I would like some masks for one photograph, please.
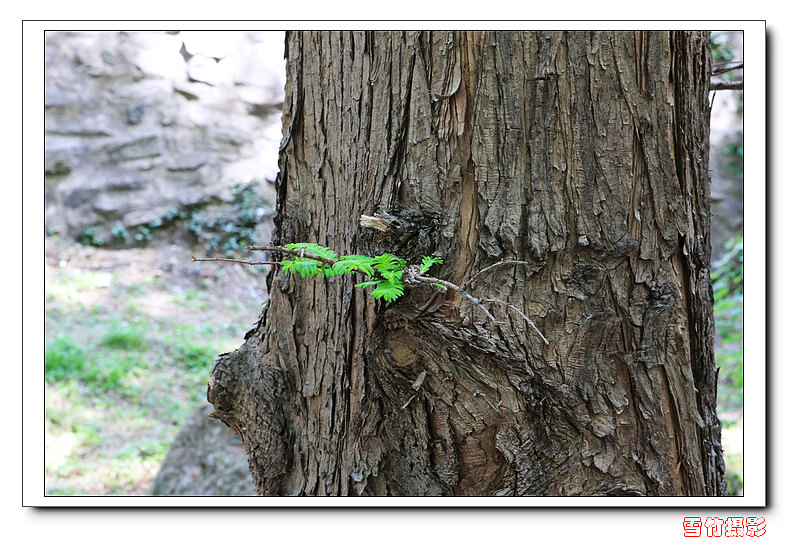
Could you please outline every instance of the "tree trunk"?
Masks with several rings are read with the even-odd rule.
[[[490,310],[506,322],[497,326],[458,294],[417,287],[392,304],[373,300],[351,275],[324,280],[290,278],[275,267],[268,276],[270,300],[241,348],[218,359],[211,372],[208,396],[220,418],[242,437],[259,495],[722,495],[725,485],[716,397],[709,256],[708,95],[710,63],[705,32],[300,32],[286,38],[287,78],[274,243],[314,242],[343,254],[391,252],[413,264],[430,253],[445,259],[429,273],[461,285],[483,268],[504,259],[528,262],[482,274],[468,290],[516,306],[533,319],[549,345],[518,315],[495,303]],[[359,226],[360,216],[376,214],[390,222],[386,233]]]

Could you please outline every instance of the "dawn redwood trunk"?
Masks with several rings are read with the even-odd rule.
[[[270,300],[240,349],[220,357],[212,369],[208,395],[217,416],[242,437],[259,495],[721,495],[725,489],[713,354],[712,292],[709,279],[709,54],[706,32],[301,32],[286,35],[287,76],[274,243],[313,242],[346,254],[393,253],[414,263],[426,254],[445,258],[430,274],[461,285],[484,267],[506,259],[528,263],[495,269],[478,278],[468,290],[476,296],[498,299],[524,311],[547,337],[549,345],[518,315],[495,303],[489,309],[505,322],[497,326],[457,293],[410,287],[396,303],[375,302],[354,276],[305,280],[284,275],[276,266],[268,276]],[[390,222],[385,233],[359,225],[361,215],[376,215]]]

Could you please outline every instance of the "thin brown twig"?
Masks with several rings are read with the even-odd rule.
[[[545,344],[549,345],[549,341],[545,337],[530,318],[521,310],[515,306],[509,303],[500,300],[489,298],[484,298],[483,301],[491,302],[501,304],[515,311],[521,315],[528,323],[539,335],[545,343]]]
[[[423,276],[418,274],[414,274],[413,279],[416,283],[423,284],[441,284],[453,290],[483,311],[487,317],[497,324],[503,323],[497,319],[483,306],[483,302],[488,302],[501,304],[514,310],[522,316],[532,328],[534,328],[545,343],[549,346],[549,342],[530,318],[521,310],[515,306],[506,302],[497,299],[487,298],[478,299],[460,287],[450,282],[437,278]]]
[[[419,274],[413,274],[413,282],[426,285],[435,284],[443,285],[453,290],[473,304],[480,308],[490,320],[497,324],[500,323],[482,304],[481,300],[473,296],[462,288],[450,282],[438,278],[423,276]],[[410,282],[413,283],[410,280],[403,278],[403,284]]]
[[[295,249],[277,246],[247,246],[245,250],[252,251],[259,251],[278,252],[301,258],[306,258],[318,261],[331,266],[339,260],[322,257],[308,252],[305,252],[303,248],[299,249]]]
[[[744,83],[742,79],[739,81],[712,81],[710,84],[710,90],[743,90]]]
[[[735,62],[737,63],[729,67],[725,67],[722,65],[718,65],[712,69],[712,75],[714,76],[718,75],[735,70],[739,69],[743,69],[745,63],[741,62]]]
[[[191,259],[195,262],[213,261],[226,262],[231,262],[244,264],[249,265],[278,265],[282,262],[261,262],[249,261],[234,259],[219,257],[211,257],[197,258],[193,255]]]
[[[506,261],[501,261],[485,268],[476,273],[473,277],[463,284],[463,287],[466,287],[470,285],[479,277],[483,274],[492,269],[503,266],[513,264],[529,264],[525,261],[513,260],[508,260]]]

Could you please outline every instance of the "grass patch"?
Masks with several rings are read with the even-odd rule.
[[[719,410],[725,415],[742,407],[744,377],[743,366],[743,238],[737,237],[729,242],[726,247],[726,253],[714,266],[715,271],[712,275],[715,302],[714,307],[715,326],[718,337],[715,358],[717,365],[720,369],[718,392]]]
[[[727,493],[732,496],[739,496],[743,494],[743,445],[742,447],[743,438],[742,423],[740,421],[727,425],[723,430],[722,439],[725,455],[727,486]]]
[[[174,301],[178,306],[180,308],[191,311],[205,311],[209,306],[209,293],[203,291],[199,291],[195,289],[188,289],[187,291],[175,294],[173,298]]]
[[[212,364],[219,353],[213,345],[187,344],[182,344],[177,346],[174,358],[177,364],[186,369],[194,371],[201,370],[206,370]]]
[[[86,384],[96,390],[102,391],[119,390],[123,385],[123,380],[127,373],[120,364],[115,364],[107,367],[97,366],[93,366],[88,369],[81,379]]]
[[[61,381],[68,378],[77,377],[82,374],[86,361],[86,357],[84,349],[75,341],[69,337],[65,336],[59,335],[45,348],[45,377],[48,381],[53,382]]]
[[[714,293],[714,316],[717,335],[715,354],[715,361],[719,368],[718,395],[718,413],[723,424],[722,441],[724,451],[728,484],[728,495],[741,495],[743,491],[743,455],[741,422],[744,376],[743,361],[743,240],[740,235],[727,243],[725,255],[715,263],[712,278]]]
[[[124,325],[113,326],[101,339],[101,344],[108,348],[132,350],[130,349],[141,349],[147,346],[146,338],[143,332],[138,328]]]

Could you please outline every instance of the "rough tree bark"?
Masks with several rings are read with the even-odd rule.
[[[708,96],[710,63],[705,32],[299,32],[286,35],[287,80],[274,243],[315,242],[343,254],[392,252],[412,263],[429,253],[446,259],[434,274],[460,285],[481,269],[505,258],[529,263],[496,270],[475,280],[472,292],[516,305],[535,321],[549,345],[517,315],[494,309],[507,322],[495,326],[458,294],[413,288],[392,305],[374,301],[347,276],[326,280],[289,278],[274,268],[268,276],[270,300],[239,350],[219,357],[211,372],[208,396],[220,418],[242,437],[259,495],[721,495],[725,488],[717,415],[709,257]],[[360,215],[389,215],[389,231],[380,232],[359,226]]]

